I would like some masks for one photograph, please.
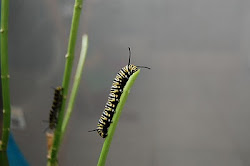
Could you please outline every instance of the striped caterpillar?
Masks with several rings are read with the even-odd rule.
[[[128,65],[127,65],[120,70],[116,76],[112,84],[108,100],[105,107],[103,112],[98,122],[97,128],[93,130],[91,130],[88,132],[97,131],[99,135],[103,138],[107,137],[108,129],[110,125],[112,122],[113,115],[115,114],[115,111],[118,104],[121,96],[123,92],[123,89],[129,79],[131,75],[137,71],[138,71],[138,68],[145,68],[150,69],[149,67],[141,66],[136,66],[132,64],[130,64],[131,55],[131,51],[129,47],[129,58]]]

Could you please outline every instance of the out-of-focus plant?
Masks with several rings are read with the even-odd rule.
[[[57,161],[57,157],[61,141],[62,135],[62,124],[63,124],[66,101],[68,98],[68,92],[70,81],[73,64],[75,48],[76,41],[77,37],[77,33],[78,29],[80,16],[82,7],[83,0],[75,0],[75,2],[72,20],[70,35],[69,39],[68,48],[66,56],[66,61],[63,79],[62,85],[63,89],[63,97],[62,104],[61,108],[59,112],[57,124],[54,136],[53,143],[51,150],[51,152],[48,157],[48,161],[47,165],[58,165]]]
[[[0,28],[1,36],[1,73],[2,89],[3,109],[3,119],[2,138],[0,144],[0,151],[6,151],[7,149],[8,142],[10,129],[11,112],[10,99],[9,80],[10,76],[9,74],[8,59],[8,27],[9,7],[9,0],[2,0],[1,3],[1,30]]]

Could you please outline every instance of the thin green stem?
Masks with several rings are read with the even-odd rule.
[[[10,127],[11,110],[10,101],[9,79],[10,78],[8,68],[8,27],[9,7],[9,0],[2,0],[1,3],[1,30],[0,28],[1,36],[1,72],[2,88],[3,108],[3,120],[2,139],[0,149],[2,151],[6,151],[8,142]]]
[[[66,61],[62,85],[63,89],[63,97],[61,109],[58,116],[58,121],[57,126],[55,131],[55,135],[52,148],[51,151],[51,155],[49,159],[48,160],[48,164],[46,165],[58,165],[57,162],[57,157],[59,149],[61,136],[61,129],[64,117],[64,112],[66,104],[66,100],[68,96],[68,92],[73,64],[75,48],[76,41],[77,37],[77,33],[78,29],[80,16],[82,7],[82,4],[83,0],[75,0],[75,3],[74,8],[72,21],[70,35],[69,39],[68,50],[66,56]]]
[[[102,149],[97,166],[105,166],[106,159],[109,151],[110,145],[111,144],[114,133],[119,120],[121,113],[126,101],[129,94],[131,88],[140,72],[140,70],[139,70],[130,76],[130,77],[123,90],[123,92],[120,98],[120,100],[115,111],[114,117],[113,117],[112,121],[113,121],[110,126],[108,130],[108,135],[105,139]]]
[[[82,47],[80,56],[76,72],[73,84],[72,91],[70,96],[68,105],[65,116],[63,122],[62,127],[61,142],[66,130],[66,128],[67,126],[72,112],[75,101],[75,100],[78,90],[81,78],[84,65],[87,52],[88,44],[88,36],[86,35],[84,35],[82,39]]]

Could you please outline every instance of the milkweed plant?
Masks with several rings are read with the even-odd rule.
[[[76,41],[81,11],[82,9],[83,0],[75,0],[75,1],[71,26],[68,46],[67,53],[65,57],[66,59],[64,72],[63,79],[61,87],[62,87],[60,103],[56,108],[52,104],[52,108],[57,110],[54,121],[56,123],[55,128],[52,133],[47,132],[48,151],[47,158],[47,166],[57,166],[58,162],[57,158],[59,149],[69,121],[73,108],[78,90],[84,65],[85,59],[87,53],[88,43],[88,36],[83,34],[82,41],[82,46],[80,56],[77,67],[75,75],[73,81],[70,95],[68,95],[70,81],[73,65]],[[10,76],[9,74],[8,57],[8,28],[9,6],[9,0],[1,0],[1,27],[0,31],[1,37],[1,78],[2,88],[3,110],[3,114],[2,137],[0,143],[0,165],[6,164],[7,160],[6,153],[10,131],[11,110],[10,103],[11,105],[10,96],[9,80]],[[99,160],[97,166],[104,166],[108,153],[109,149],[121,112],[129,94],[131,88],[140,72],[140,70],[138,70],[130,76],[123,89],[123,93],[121,94],[119,102],[117,106],[111,123],[100,154]]]

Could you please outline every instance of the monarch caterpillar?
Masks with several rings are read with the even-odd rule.
[[[112,119],[115,112],[116,108],[118,104],[122,93],[123,93],[123,89],[130,77],[130,76],[138,70],[138,68],[145,68],[150,69],[149,67],[141,66],[136,66],[132,64],[130,64],[131,55],[131,51],[129,47],[129,58],[128,65],[127,65],[120,70],[116,76],[112,84],[108,100],[105,107],[103,112],[98,122],[97,128],[93,130],[91,130],[88,132],[97,131],[99,135],[103,138],[107,137],[108,129],[111,123],[112,123]]]
[[[58,113],[62,103],[62,92],[63,88],[60,86],[59,86],[55,88],[53,101],[49,116],[49,126],[48,128],[52,130],[54,130],[56,128],[58,117]]]

